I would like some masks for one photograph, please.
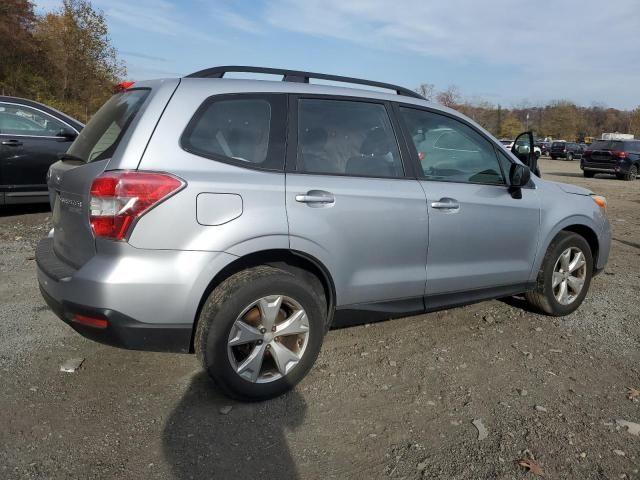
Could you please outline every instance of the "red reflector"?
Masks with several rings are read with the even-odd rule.
[[[105,319],[92,317],[78,314],[73,314],[72,320],[77,323],[84,325],[102,329],[107,328],[109,322]]]
[[[95,236],[119,240],[123,240],[128,234],[135,221],[156,205],[178,190],[184,185],[183,181],[169,174],[134,171],[111,171],[103,174],[94,179],[90,192],[90,223]]]
[[[112,91],[115,95],[115,93],[119,93],[132,87],[135,83],[134,81],[125,81],[120,83],[113,86]]]

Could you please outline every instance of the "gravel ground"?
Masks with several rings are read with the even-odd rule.
[[[27,478],[293,478],[482,478],[517,479],[535,476],[515,462],[520,459],[535,460],[547,478],[640,478],[640,435],[633,435],[621,421],[640,423],[640,401],[628,399],[627,387],[640,388],[640,308],[637,300],[640,281],[640,182],[621,182],[611,177],[583,178],[576,162],[541,160],[544,178],[582,185],[607,196],[614,238],[608,270],[595,278],[583,307],[567,318],[553,319],[522,310],[519,299],[495,301],[414,317],[331,331],[315,368],[296,390],[275,400],[258,404],[237,404],[221,396],[200,369],[194,356],[125,351],[86,341],[57,319],[46,307],[38,292],[33,258],[35,243],[48,232],[49,213],[42,206],[0,210],[0,479]],[[62,373],[59,366],[73,357],[85,359],[76,373]]]

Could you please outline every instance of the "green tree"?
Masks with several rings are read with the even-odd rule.
[[[524,130],[522,123],[512,112],[503,117],[500,133],[500,136],[506,138],[514,138],[520,133]]]
[[[630,122],[629,133],[634,134],[636,138],[640,138],[640,105],[636,109],[631,112],[630,117]]]
[[[50,80],[50,102],[65,108],[70,113],[86,121],[90,115],[97,110],[111,94],[111,87],[121,79],[126,73],[124,66],[117,56],[117,52],[111,44],[104,14],[94,9],[88,0],[64,0],[60,10],[46,15],[38,22],[34,35],[48,58],[53,60],[47,66],[47,76]]]

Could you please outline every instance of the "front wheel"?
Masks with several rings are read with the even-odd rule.
[[[282,394],[294,387],[310,370],[320,351],[326,324],[326,303],[319,289],[312,285],[301,281],[292,273],[269,266],[259,266],[242,271],[228,278],[212,291],[201,312],[195,334],[194,345],[197,354],[204,368],[225,394],[236,399],[250,401],[266,400]]]
[[[586,240],[576,233],[563,231],[552,241],[547,251],[537,278],[535,289],[526,293],[526,299],[532,306],[541,312],[553,316],[562,316],[570,314],[580,306],[588,292],[593,271],[593,259],[590,247]]]

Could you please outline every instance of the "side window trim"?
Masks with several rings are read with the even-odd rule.
[[[242,93],[214,94],[205,98],[193,114],[179,138],[179,145],[183,150],[199,157],[206,158],[223,163],[248,169],[284,173],[287,153],[287,137],[289,120],[288,116],[289,110],[287,103],[288,99],[287,93],[273,92],[244,92]],[[240,100],[253,99],[267,101],[271,107],[270,129],[268,142],[266,162],[273,161],[272,157],[278,153],[273,151],[276,147],[272,141],[274,137],[279,137],[282,141],[282,148],[278,155],[282,160],[279,167],[267,167],[210,152],[199,150],[191,145],[188,138],[195,128],[201,117],[212,103],[235,99]]]
[[[377,178],[391,180],[398,180],[415,179],[416,177],[409,163],[409,155],[403,135],[401,126],[395,117],[394,108],[391,102],[373,98],[323,94],[288,94],[288,116],[287,149],[285,171],[289,173],[294,173],[304,175],[329,176],[357,178]],[[314,99],[344,101],[351,101],[382,105],[387,113],[399,152],[403,172],[403,176],[393,177],[380,177],[365,175],[305,172],[297,169],[298,139],[298,111],[299,101],[305,99]]]
[[[446,112],[431,108],[413,104],[409,104],[397,102],[393,102],[395,111],[401,125],[404,139],[410,152],[410,157],[416,169],[417,178],[421,180],[454,183],[461,183],[502,187],[508,186],[508,173],[505,174],[498,156],[499,152],[496,142],[467,122],[463,119],[450,114]],[[461,123],[470,129],[488,143],[492,150],[501,173],[504,183],[500,184],[441,179],[435,179],[425,176],[418,160],[418,153],[408,128],[400,110],[402,108],[408,108],[436,115],[440,115]]]
[[[9,105],[16,106],[22,108],[34,110],[41,114],[67,126],[77,134],[80,132],[77,129],[65,121],[39,108],[30,105],[26,105],[13,102],[3,101],[0,102],[0,106],[5,105]],[[0,132],[0,135],[15,137],[41,138],[50,139],[58,139],[61,138],[56,136],[42,135],[14,134],[5,133]]]

